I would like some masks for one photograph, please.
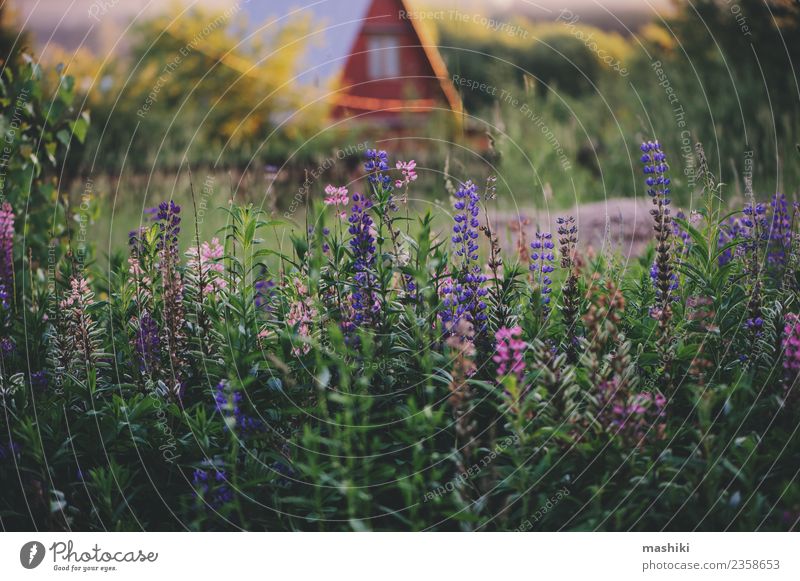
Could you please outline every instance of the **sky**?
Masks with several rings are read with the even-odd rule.
[[[52,38],[60,44],[70,47],[79,46],[90,29],[91,34],[87,44],[91,46],[117,37],[130,21],[170,6],[170,0],[10,0],[10,5],[19,23],[32,32],[37,45],[45,44]],[[606,10],[644,15],[654,14],[656,10],[666,10],[669,6],[670,0],[408,0],[411,7],[423,8],[428,7],[457,8],[505,15],[524,14],[530,17],[546,19],[554,18],[562,8],[585,14],[592,12],[603,14]],[[236,0],[182,0],[180,4],[193,4],[225,8],[234,4]],[[297,0],[296,5],[301,6],[316,0]],[[348,0],[329,0],[346,6]],[[250,0],[254,2],[270,2],[270,0]]]

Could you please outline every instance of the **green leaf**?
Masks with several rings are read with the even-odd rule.
[[[82,116],[76,120],[69,123],[73,134],[78,140],[82,144],[84,142],[89,126],[87,119]]]

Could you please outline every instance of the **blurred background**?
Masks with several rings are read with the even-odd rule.
[[[760,199],[779,189],[795,200],[800,175],[796,144],[800,119],[800,4],[796,0],[590,1],[446,1],[352,0],[125,2],[118,0],[17,0],[0,4],[0,54],[10,70],[23,61],[38,67],[44,83],[42,106],[54,103],[60,92],[73,138],[55,133],[52,155],[58,177],[51,194],[67,198],[77,220],[89,221],[101,250],[119,248],[153,202],[170,197],[189,204],[190,176],[201,209],[225,205],[228,200],[249,201],[300,223],[308,197],[321,197],[327,183],[357,185],[360,158],[367,144],[388,150],[393,159],[416,159],[420,177],[412,189],[418,205],[448,204],[447,179],[482,181],[496,175],[498,212],[558,208],[604,200],[642,196],[636,146],[641,139],[659,138],[670,156],[676,202],[689,210],[697,201],[695,142],[703,142],[712,171],[723,183],[731,205],[740,204],[752,188]],[[202,230],[212,232],[220,224],[200,219]]]

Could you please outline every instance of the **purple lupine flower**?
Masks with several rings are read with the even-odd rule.
[[[785,266],[787,256],[790,249],[792,240],[791,225],[791,220],[785,195],[780,193],[774,194],[770,203],[771,215],[768,238],[768,245],[767,262],[773,265],[780,266]]]
[[[739,218],[735,217],[730,217],[725,224],[721,224],[718,240],[718,248],[722,248],[727,245],[738,240],[743,240],[747,235],[747,229]],[[740,256],[742,253],[742,247],[730,247],[723,251],[718,258],[718,262],[720,266],[724,266],[730,263],[734,256]]]
[[[139,324],[135,336],[135,349],[141,373],[154,374],[159,368],[161,342],[160,337],[160,331],[157,323],[146,310],[139,319]]]
[[[442,304],[444,308],[440,315],[442,321],[448,330],[455,329],[462,319],[472,324],[474,332],[479,335],[485,328],[487,319],[485,297],[489,291],[483,285],[486,279],[478,262],[478,239],[480,200],[476,185],[469,180],[455,192],[456,201],[452,241],[457,262],[453,266],[453,276],[450,284],[441,289],[445,295]]]
[[[762,315],[762,281],[760,261],[760,251],[769,240],[766,207],[762,204],[755,204],[751,203],[746,205],[743,211],[742,223],[746,228],[743,247],[745,255],[745,270],[748,301],[747,305],[748,317],[743,326],[750,333],[751,347],[755,348],[755,341],[761,336],[764,321]]]
[[[257,309],[261,309],[267,311],[271,310],[271,306],[275,291],[274,292],[275,284],[271,279],[263,278],[255,281],[255,292],[254,303]]]
[[[16,345],[13,339],[8,337],[0,338],[0,357],[5,358],[12,356],[16,351]]]
[[[39,392],[43,392],[47,389],[49,382],[48,375],[45,369],[40,371],[32,372],[30,375],[30,382],[32,389]]]
[[[146,253],[146,248],[144,236],[146,229],[145,227],[141,227],[135,230],[131,230],[128,235],[129,248],[132,256],[138,259]]]
[[[162,340],[170,359],[169,369],[173,370],[171,393],[179,398],[183,396],[184,383],[183,373],[186,368],[186,342],[184,309],[183,304],[183,283],[179,267],[179,254],[178,239],[181,221],[180,206],[171,201],[160,203],[157,217],[159,236],[157,246],[162,288],[163,309],[162,314],[163,321]]]
[[[658,141],[649,141],[641,144],[643,169],[646,179],[646,190],[652,201],[654,207],[650,212],[654,220],[654,229],[656,236],[656,256],[655,273],[657,298],[662,316],[667,316],[667,307],[671,301],[671,294],[675,289],[676,279],[672,262],[672,233],[670,211],[670,178],[666,176],[669,168],[664,154]]]
[[[281,461],[275,461],[268,467],[277,474],[276,484],[279,486],[284,487],[291,486],[291,481],[295,479],[296,475],[296,472],[291,465]]]
[[[368,214],[372,206],[372,202],[364,196],[356,193],[352,197],[353,203],[348,221],[350,225],[348,232],[352,236],[349,242],[352,255],[352,266],[354,273],[354,291],[350,298],[353,314],[352,323],[356,326],[373,323],[380,306],[375,287],[376,283],[373,271],[376,259],[375,234],[372,217]]]
[[[676,240],[676,246],[677,262],[680,263],[681,258],[686,257],[689,253],[691,246],[691,238],[690,233],[686,230],[676,221],[672,221],[672,233],[674,240]],[[687,218],[683,211],[679,210],[676,214],[676,218],[685,221]],[[693,214],[693,218],[697,216],[697,214]]]
[[[164,201],[159,204],[156,217],[159,227],[159,240],[157,249],[161,251],[166,251],[177,256],[178,250],[178,238],[180,231],[181,216],[180,218],[181,207],[173,201],[168,202]]]
[[[767,210],[765,205],[761,203],[754,204],[749,202],[743,209],[743,216],[741,220],[742,225],[746,228],[744,231],[745,235],[749,242],[748,247],[751,248],[759,242],[766,240],[769,232],[766,214]]]
[[[21,451],[21,447],[12,440],[7,444],[0,443],[0,462],[5,461],[17,455]]]
[[[4,310],[8,309],[10,306],[9,300],[11,297],[4,285],[0,284],[0,307]]]
[[[554,271],[554,266],[555,256],[553,251],[554,245],[552,238],[552,234],[548,232],[543,233],[537,231],[535,235],[535,239],[530,245],[532,252],[530,256],[531,262],[529,268],[534,277],[534,284],[540,295],[540,305],[534,305],[541,308],[541,313],[545,318],[549,313],[550,295],[552,291],[552,280],[549,275]]]
[[[216,385],[214,394],[215,406],[217,410],[222,416],[224,420],[226,430],[236,429],[240,434],[259,431],[263,428],[263,422],[247,415],[242,409],[243,396],[241,391],[232,389],[229,382],[223,379]]]
[[[390,191],[392,188],[392,181],[388,174],[389,166],[388,155],[386,151],[382,150],[368,149],[365,156],[366,160],[364,168],[368,175],[368,180],[372,185],[381,187],[385,191]]]
[[[232,501],[234,497],[233,492],[228,484],[227,474],[225,470],[214,467],[208,469],[201,469],[199,468],[194,470],[192,479],[196,495],[207,502],[212,508],[217,509],[221,508]]]
[[[654,286],[658,292],[659,286],[658,288],[659,277],[658,264],[656,260],[651,264],[650,273],[650,277],[652,281]],[[670,275],[670,279],[669,290],[672,291],[677,290],[679,286],[679,280],[676,272],[672,272]],[[674,302],[678,297],[673,296],[672,299]]]

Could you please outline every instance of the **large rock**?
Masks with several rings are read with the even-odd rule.
[[[525,229],[527,240],[531,241],[536,230],[552,232],[555,242],[557,229],[556,218],[561,216],[574,215],[577,221],[579,246],[584,249],[592,248],[595,252],[602,253],[611,251],[625,256],[634,257],[639,256],[653,238],[653,226],[652,217],[649,212],[653,206],[649,199],[614,198],[601,202],[582,204],[570,210],[557,211],[547,210],[521,212],[517,215],[512,213],[497,213],[493,219],[495,228],[501,235],[505,231],[510,231],[511,236],[515,236],[514,232],[521,226]]]

